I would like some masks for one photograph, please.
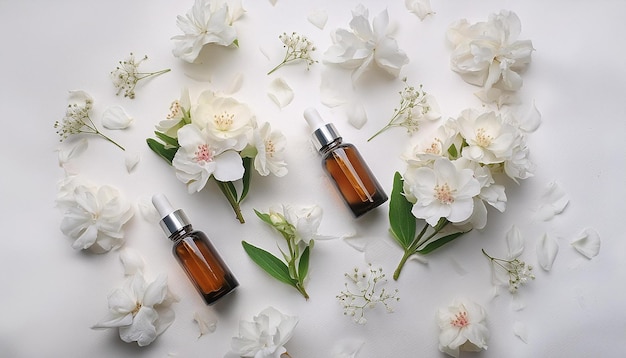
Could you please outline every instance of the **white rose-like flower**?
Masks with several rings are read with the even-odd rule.
[[[351,30],[343,29],[338,29],[332,34],[333,44],[325,53],[325,60],[330,63],[334,63],[353,70],[353,82],[357,80],[373,62],[392,76],[397,77],[402,67],[410,61],[404,51],[400,50],[395,39],[386,34],[389,21],[387,9],[383,11],[373,19],[372,25],[369,21],[369,11],[362,5],[358,5],[352,12],[353,19],[349,23]]]
[[[503,10],[498,14],[492,14],[486,22],[480,22],[470,25],[466,19],[459,20],[451,25],[447,32],[447,38],[454,47],[451,57],[450,63],[452,70],[460,74],[464,81],[474,85],[481,86],[486,90],[495,87],[510,91],[518,91],[522,85],[520,73],[531,60],[531,54],[534,49],[530,40],[518,40],[521,29],[521,24],[517,15],[513,12]]]
[[[261,127],[254,130],[254,144],[257,150],[257,153],[254,159],[254,167],[260,175],[265,176],[272,174],[278,177],[281,177],[287,174],[286,162],[284,160],[284,152],[286,145],[286,137],[280,132],[276,131],[272,131],[269,123],[264,123]]]
[[[173,159],[172,164],[176,171],[177,178],[188,186],[189,193],[198,192],[204,187],[211,176],[220,181],[234,181],[242,178],[245,171],[239,151],[243,148],[236,148],[237,141],[233,139],[229,140],[218,140],[205,131],[201,131],[197,126],[191,124],[185,126],[178,131],[178,140],[180,147]]]
[[[192,111],[192,123],[202,129],[206,129],[212,136],[219,140],[236,139],[238,150],[243,149],[248,142],[248,135],[252,133],[253,128],[255,124],[255,118],[249,107],[233,98],[219,96],[211,91],[205,91],[199,96],[197,106]]]
[[[292,336],[299,319],[295,316],[286,315],[272,307],[268,307],[262,311],[250,321],[241,320],[239,327],[239,335],[232,338],[231,345],[233,353],[241,357],[268,358],[278,358],[287,351],[284,346]]]
[[[472,215],[474,208],[474,197],[480,193],[480,185],[471,169],[464,169],[458,170],[448,158],[440,158],[435,161],[432,167],[408,167],[404,176],[404,191],[409,199],[413,198],[416,200],[411,211],[415,217],[423,219],[431,226],[435,226],[442,217],[453,223],[459,223],[465,221]]]
[[[139,346],[145,346],[151,343],[172,324],[176,315],[170,305],[178,299],[168,291],[167,278],[164,274],[159,276],[152,282],[148,284],[140,272],[128,277],[123,288],[117,289],[108,296],[109,312],[102,320],[94,325],[92,329],[118,328],[120,337],[125,342],[137,342]]]
[[[516,128],[507,123],[502,119],[501,115],[494,112],[487,112],[481,113],[476,110],[469,109],[463,111],[457,121],[460,134],[464,137],[467,142],[468,146],[463,148],[462,155],[466,158],[484,164],[491,164],[503,162],[511,158],[518,136],[518,132]]]
[[[192,63],[196,60],[203,46],[210,43],[214,43],[224,46],[229,46],[235,42],[237,38],[237,34],[235,30],[232,26],[233,17],[229,12],[229,6],[226,2],[211,0],[196,0],[191,10],[185,16],[177,15],[177,25],[183,33],[183,35],[177,35],[171,38],[175,41],[175,47],[173,50],[173,55],[187,62]]]
[[[57,199],[57,204],[63,212],[63,219],[61,223],[61,231],[66,235],[75,240],[71,246],[75,249],[87,249],[96,253],[103,253],[122,246],[124,242],[124,234],[123,227],[133,215],[131,206],[116,188],[106,185],[97,187],[79,178],[69,177],[62,182],[59,188]]]
[[[465,300],[457,300],[449,306],[438,310],[437,316],[438,324],[440,328],[439,341],[439,350],[453,357],[459,357],[459,351],[479,351],[482,349],[487,349],[487,340],[489,337],[489,331],[486,325],[486,312],[479,304]]]

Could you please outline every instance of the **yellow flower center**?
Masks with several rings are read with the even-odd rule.
[[[276,151],[276,148],[274,142],[270,139],[269,139],[265,141],[265,146],[266,156],[270,157],[274,157],[273,156]]]
[[[234,122],[234,115],[230,114],[225,111],[223,113],[218,115],[214,115],[214,121],[215,125],[219,130],[223,131],[227,131],[230,129]]]
[[[176,100],[172,102],[170,106],[170,112],[167,116],[166,118],[168,119],[172,119],[178,117],[182,110],[180,104],[178,100]]]
[[[479,146],[484,147],[488,147],[491,143],[493,139],[492,135],[487,134],[485,129],[483,128],[479,128],[476,133],[476,141]]]
[[[435,198],[441,202],[443,204],[450,204],[454,202],[454,190],[451,189],[447,183],[442,184],[444,185],[436,185],[434,189],[435,191],[435,195],[434,193]]]

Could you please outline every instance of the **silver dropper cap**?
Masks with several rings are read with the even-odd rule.
[[[157,194],[152,197],[152,202],[162,219],[159,223],[161,227],[168,237],[184,228],[186,226],[191,225],[190,221],[184,212],[180,209],[174,210],[166,196],[163,194]]]
[[[335,141],[342,138],[341,137],[334,125],[331,123],[326,124],[323,120],[315,108],[309,108],[304,111],[304,117],[307,122],[309,126],[313,131],[312,135],[315,147],[318,151],[322,148]]]

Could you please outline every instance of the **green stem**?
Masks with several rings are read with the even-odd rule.
[[[139,73],[137,79],[138,81],[152,76],[157,76],[168,72],[172,70],[170,69],[165,69],[160,71],[149,73]]]
[[[295,286],[297,290],[301,293],[306,300],[310,299],[309,298],[309,296],[302,283],[298,282]]]
[[[425,238],[423,238],[429,227],[430,227],[428,223],[425,224],[421,231],[416,237],[413,241],[410,246],[405,249],[403,256],[396,269],[393,275],[394,280],[398,280],[400,274],[404,266],[409,258],[413,255],[418,253],[419,247],[428,242],[444,228],[448,225],[449,221],[445,220],[446,221],[435,226],[433,232]]]
[[[284,61],[282,62],[267,73],[267,75],[269,75],[276,71],[277,70],[285,64],[288,62]]]
[[[98,131],[97,134],[99,135],[108,141],[112,143],[124,151],[125,151],[125,148],[120,145],[109,137]]]
[[[234,197],[232,192],[227,188],[228,182],[223,182],[216,180],[218,186],[227,199],[233,209],[235,213],[236,217],[241,224],[246,223],[241,212],[241,209],[236,197]]]

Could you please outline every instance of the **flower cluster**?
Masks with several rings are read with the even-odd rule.
[[[366,309],[374,309],[378,303],[383,304],[387,312],[394,312],[390,302],[399,301],[398,290],[389,291],[380,286],[387,282],[386,276],[383,272],[382,268],[374,269],[370,264],[367,271],[361,271],[358,267],[350,274],[346,273],[345,276],[350,282],[345,284],[345,290],[340,293],[337,298],[343,307],[345,315],[351,316],[356,323],[360,324],[364,324],[368,321],[365,317]]]
[[[74,240],[72,247],[78,250],[89,250],[95,253],[103,253],[121,247],[124,242],[124,232],[123,227],[133,216],[131,205],[125,199],[118,190],[108,185],[100,186],[95,185],[77,176],[69,176],[60,182],[56,201],[59,208],[63,213],[63,217],[60,228],[63,233]]]
[[[239,205],[248,192],[252,166],[262,177],[271,174],[280,177],[286,175],[287,170],[283,155],[286,139],[280,132],[271,130],[269,123],[258,125],[255,117],[249,107],[233,98],[222,96],[211,91],[205,91],[199,97],[196,105],[192,105],[188,91],[184,90],[180,100],[174,101],[170,107],[170,112],[165,120],[159,122],[155,133],[159,141],[151,138],[146,141],[151,149],[171,164],[174,168],[178,179],[187,185],[189,193],[200,192],[213,177],[233,208],[240,222],[244,222]],[[232,182],[243,179],[243,193],[238,194]]]
[[[262,213],[255,210],[258,217],[279,232],[283,237],[287,246],[286,250],[281,249],[282,256],[286,259],[286,263],[270,253],[262,249],[243,241],[243,247],[252,260],[268,273],[278,280],[295,288],[307,299],[309,298],[304,282],[308,272],[310,252],[314,244],[314,240],[323,236],[316,234],[322,218],[322,209],[316,205],[309,207],[295,207],[284,204],[281,209],[270,209],[270,213]]]
[[[471,351],[476,352],[482,349],[487,349],[487,340],[489,337],[489,331],[486,325],[486,312],[481,306],[473,302],[465,300],[457,300],[449,306],[439,309],[437,315],[438,324],[440,328],[439,343],[439,350],[453,357],[459,357],[460,351]]]
[[[239,335],[232,338],[231,345],[231,353],[225,357],[278,358],[282,356],[288,356],[287,351],[284,345],[290,340],[294,333],[298,321],[298,317],[284,314],[273,307],[268,307],[262,311],[250,321],[241,320],[239,324]]]
[[[177,17],[177,25],[184,34],[171,37],[175,42],[175,47],[173,50],[173,55],[192,64],[196,60],[202,49],[207,44],[214,43],[223,46],[237,45],[237,33],[233,26],[233,22],[243,15],[244,11],[239,0],[235,0],[230,2],[226,0],[196,0],[193,6],[186,15]]]
[[[404,77],[405,88],[399,92],[400,96],[400,103],[399,107],[394,109],[394,113],[388,124],[373,135],[367,140],[370,141],[383,132],[394,127],[404,127],[410,135],[418,130],[420,122],[431,120],[436,120],[441,118],[439,107],[434,97],[424,91],[421,85],[417,88],[407,84],[407,79]]]
[[[464,81],[483,88],[488,97],[493,90],[496,94],[501,95],[507,91],[518,91],[522,85],[521,72],[531,60],[531,54],[534,49],[530,40],[518,40],[521,30],[521,24],[517,15],[513,12],[503,10],[498,14],[492,14],[487,21],[471,24],[465,19],[460,20],[451,25],[447,33],[447,38],[454,48],[450,62],[452,70],[460,74]]]
[[[373,26],[369,20],[369,10],[362,5],[358,5],[352,12],[353,18],[349,24],[351,30],[343,29],[337,29],[332,36],[333,44],[325,53],[326,62],[340,65],[353,70],[352,78],[355,83],[360,77],[373,63],[391,75],[397,77],[402,67],[409,62],[407,55],[399,48],[395,39],[388,35],[387,28],[390,20],[386,9],[373,19]]]
[[[117,90],[116,95],[124,92],[124,96],[134,100],[135,96],[135,87],[140,80],[166,73],[170,71],[170,69],[166,69],[154,72],[139,72],[139,65],[149,58],[146,56],[137,61],[132,51],[127,58],[118,62],[120,64],[110,74],[114,85]]]
[[[486,253],[483,248],[482,253],[490,260],[494,270],[501,269],[508,275],[508,285],[510,293],[516,293],[520,285],[524,285],[530,280],[534,280],[535,276],[533,273],[533,266],[529,265],[525,262],[517,258],[511,259],[510,260],[493,257]]]
[[[306,37],[293,32],[290,36],[284,33],[279,36],[280,40],[283,42],[286,52],[282,62],[267,73],[269,75],[271,74],[287,63],[298,60],[304,60],[309,70],[309,66],[317,62],[311,56],[311,52],[315,51],[316,49],[311,41]]]
[[[60,138],[61,142],[73,135],[81,133],[92,134],[98,135],[117,146],[124,151],[124,148],[107,136],[100,132],[90,117],[90,113],[93,107],[93,98],[84,91],[78,90],[76,91],[70,91],[69,101],[64,118],[60,121],[56,121],[54,125]]]
[[[163,274],[158,276],[154,281],[148,283],[144,278],[143,269],[143,261],[139,255],[131,250],[124,250],[120,256],[125,269],[126,279],[124,286],[113,291],[108,298],[109,312],[102,320],[94,325],[93,329],[117,328],[121,339],[125,342],[136,342],[140,346],[145,346],[151,343],[172,324],[175,318],[175,312],[170,306],[179,299],[170,292],[167,283],[167,277]]]

